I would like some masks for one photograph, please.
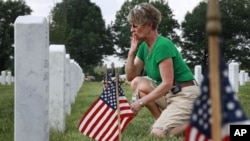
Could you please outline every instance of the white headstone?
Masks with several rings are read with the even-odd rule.
[[[11,77],[12,79],[11,72],[9,70],[7,73],[6,79],[6,83],[9,85],[11,85]]]
[[[71,103],[74,103],[75,101],[75,96],[76,88],[76,84],[75,79],[76,81],[75,68],[75,63],[74,59],[70,59],[70,86],[71,90],[70,91],[71,99]]]
[[[65,69],[65,96],[66,94],[65,99],[65,106],[66,114],[71,114],[71,95],[69,94],[71,94],[70,90],[71,92],[70,83],[70,55],[68,54],[65,55],[66,60]]]
[[[6,72],[5,71],[1,71],[1,84],[4,85],[6,84]]]
[[[239,72],[239,64],[235,62],[233,62],[229,64],[229,71],[228,69],[229,73],[229,79],[232,87],[235,92],[238,93],[239,87],[239,74],[238,76]]]
[[[49,75],[50,73],[49,81],[50,85],[49,92],[50,93],[49,100],[49,116],[50,128],[54,129],[57,131],[64,132],[65,130],[65,89],[64,85],[65,73],[65,46],[63,45],[50,45],[49,51],[50,51],[49,55],[50,61],[50,69]]]
[[[248,82],[248,74],[249,73],[245,72],[245,82]]]
[[[247,82],[249,82],[250,81],[249,78],[249,74],[248,72],[247,78]]]
[[[201,65],[196,65],[195,68],[195,73],[194,71],[195,79],[200,86],[201,83],[203,78],[202,75],[202,69]]]
[[[240,72],[240,77],[239,81],[240,79],[240,84],[241,86],[245,85],[245,72],[246,71],[242,70]]]
[[[14,25],[15,27],[14,37],[15,45],[15,100],[14,131],[14,141],[49,141],[49,75],[49,36],[48,23],[45,17],[37,16],[19,16],[16,20]]]

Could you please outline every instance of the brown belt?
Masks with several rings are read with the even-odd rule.
[[[195,80],[190,80],[192,81],[187,81],[180,83],[181,88],[189,86],[197,85],[198,84],[193,81]]]

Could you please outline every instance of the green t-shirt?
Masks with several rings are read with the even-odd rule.
[[[156,81],[156,84],[159,85],[162,81],[160,74],[159,64],[162,60],[166,59],[171,58],[173,59],[174,75],[174,79],[178,82],[180,83],[186,81],[194,80],[194,77],[192,73],[187,65],[184,61],[180,53],[172,42],[172,41],[162,36],[158,36],[152,49],[150,53],[148,53],[148,47],[146,43],[147,42],[142,42],[139,47],[137,54],[137,57],[141,59],[144,62],[147,75],[147,76]]]

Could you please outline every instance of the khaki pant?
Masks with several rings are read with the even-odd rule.
[[[152,127],[155,128],[163,129],[167,133],[170,129],[181,125],[189,121],[192,112],[193,104],[196,99],[200,94],[200,87],[195,85],[193,86],[183,87],[181,92],[178,93],[174,95],[171,92],[160,98],[156,100],[156,102],[161,109],[163,109],[161,114],[160,116],[155,122]]]

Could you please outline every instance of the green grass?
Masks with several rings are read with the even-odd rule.
[[[14,139],[14,86],[12,85],[1,85],[0,83],[0,140],[4,139],[6,141],[13,141]]]
[[[98,96],[102,93],[102,86],[100,82],[86,82],[79,91],[75,101],[72,105],[71,110],[71,114],[66,116],[66,129],[64,133],[59,133],[55,131],[50,131],[50,141],[93,141],[93,140],[83,135],[78,131],[77,126],[80,120],[84,113]],[[14,85],[0,85],[0,139],[6,141],[14,141]],[[166,138],[156,138],[149,135],[150,130],[149,129],[153,122],[153,119],[145,107],[129,124],[122,135],[122,141],[161,141],[165,140],[174,141],[183,141],[182,137],[176,138],[178,137]],[[250,83],[246,83],[246,86],[239,86],[239,94],[238,94],[240,102],[249,119],[250,115],[250,101],[249,103],[250,97],[249,93],[250,91]],[[128,85],[122,85],[125,94],[129,101],[132,93]]]
[[[250,116],[250,83],[246,83],[246,85],[242,86],[239,87],[238,97],[240,101],[240,103],[242,107],[242,108],[246,114],[249,120]]]

